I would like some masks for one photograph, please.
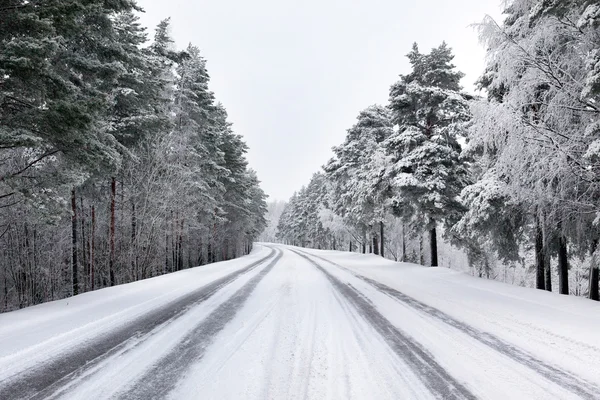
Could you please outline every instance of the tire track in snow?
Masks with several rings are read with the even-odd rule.
[[[343,295],[356,309],[363,318],[368,321],[383,338],[394,352],[412,368],[423,383],[436,397],[447,400],[454,399],[467,399],[472,400],[477,398],[466,386],[459,382],[446,371],[441,365],[437,363],[432,355],[418,343],[401,331],[380,313],[373,304],[351,285],[342,282],[328,272],[305,253],[291,249],[289,250],[299,255],[307,260],[324,274],[335,289]]]
[[[147,314],[116,329],[104,334],[97,338],[83,343],[71,352],[40,364],[17,376],[9,378],[0,383],[0,399],[21,399],[44,398],[46,393],[59,388],[60,384],[75,374],[79,375],[82,368],[89,369],[110,355],[121,350],[133,339],[141,337],[147,334],[157,327],[175,319],[186,312],[189,308],[206,300],[223,287],[227,285],[243,274],[252,270],[273,256],[276,252],[272,248],[268,255],[243,268],[222,277],[154,310]]]
[[[534,355],[490,333],[478,329],[458,320],[442,311],[375,280],[368,278],[332,261],[316,255],[309,255],[344,270],[396,300],[414,309],[449,325],[487,346],[529,368],[556,384],[586,399],[599,399],[600,387],[573,374],[545,362]]]
[[[161,399],[166,397],[171,390],[175,388],[190,366],[203,357],[207,349],[212,343],[215,337],[235,316],[259,283],[272,269],[284,253],[278,249],[276,257],[255,276],[227,300],[219,306],[191,331],[187,334],[184,340],[180,343],[167,355],[161,359],[148,371],[134,383],[132,387],[115,397],[124,399]]]

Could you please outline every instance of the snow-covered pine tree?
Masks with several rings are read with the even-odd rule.
[[[461,147],[458,140],[465,134],[465,124],[470,118],[468,102],[469,96],[461,92],[460,80],[464,75],[454,69],[452,50],[444,43],[427,54],[420,53],[416,43],[408,56],[413,71],[401,77],[390,89],[390,107],[392,114],[392,122],[399,128],[383,143],[392,160],[385,175],[392,187],[391,201],[394,212],[418,231],[430,231],[431,265],[437,267],[437,226],[441,223],[451,226],[463,210],[457,197],[468,182],[468,172],[466,164],[461,158]]]
[[[366,239],[367,234],[371,235],[376,241],[385,219],[389,183],[383,179],[385,168],[386,158],[384,150],[381,145],[393,132],[389,109],[378,105],[373,105],[362,111],[357,118],[356,124],[348,130],[344,142],[333,149],[335,156],[324,168],[327,178],[330,183],[330,192],[328,198],[331,209],[342,217],[348,226],[361,233],[363,245]]]
[[[137,280],[207,262],[208,253],[224,258],[245,252],[264,226],[264,196],[255,173],[246,167],[244,142],[232,132],[223,108],[215,105],[203,60],[194,49],[178,53],[168,34],[168,19],[160,23],[152,46],[145,46],[145,31],[138,25],[131,2],[86,2],[69,9],[70,1],[54,1],[41,6],[39,2],[18,1],[0,9],[0,91],[0,151],[4,161],[0,166],[0,304],[3,311],[69,296],[74,293]],[[238,229],[230,239],[227,254],[222,241],[208,251],[206,237],[214,231],[219,238],[237,229],[215,227],[215,222],[234,223]],[[184,83],[173,69],[196,71]],[[237,182],[228,182],[228,188],[240,188],[225,199],[225,182],[234,174]],[[176,130],[177,115],[186,121]],[[226,210],[239,213],[227,219]]]

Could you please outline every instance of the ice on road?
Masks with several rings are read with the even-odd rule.
[[[375,256],[265,244],[246,257],[90,293],[10,313],[0,315],[0,398],[133,399],[504,399],[600,399],[600,305],[594,302],[477,279],[451,270],[391,262]]]

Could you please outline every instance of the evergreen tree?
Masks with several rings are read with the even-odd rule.
[[[190,44],[186,52],[178,52],[169,36],[169,20],[159,23],[153,44],[147,47],[145,30],[139,24],[133,3],[52,1],[42,6],[39,2],[14,2],[0,11],[0,148],[4,162],[0,166],[0,298],[2,312],[115,284],[124,283],[247,253],[265,225],[266,197],[254,172],[248,168],[245,156],[247,145],[233,131],[223,107],[215,103],[205,65],[198,49]]]
[[[458,219],[462,209],[457,197],[468,182],[468,171],[465,163],[461,158],[461,147],[458,140],[464,133],[465,122],[469,121],[468,96],[460,93],[461,88],[459,82],[463,74],[454,70],[452,50],[445,43],[426,54],[420,53],[416,44],[408,55],[412,68],[412,73],[403,76],[390,90],[390,108],[392,112],[392,121],[399,129],[386,140],[384,145],[392,160],[387,172],[393,191],[391,202],[395,213],[406,221],[429,231],[430,235],[432,266],[437,266],[437,224],[443,222],[449,226]]]
[[[381,223],[385,220],[389,183],[385,181],[384,176],[387,159],[382,144],[393,132],[390,114],[386,108],[375,105],[362,111],[357,118],[357,122],[348,132],[343,144],[334,148],[335,157],[324,168],[327,177],[331,184],[330,194],[328,198],[331,209],[342,217],[349,226],[354,226],[354,230],[361,233],[363,240],[367,233],[375,235]]]

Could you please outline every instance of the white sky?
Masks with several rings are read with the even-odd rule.
[[[235,131],[243,135],[250,148],[248,155],[250,166],[256,170],[266,193],[273,199],[286,199],[308,182],[310,178],[332,155],[331,147],[340,144],[361,110],[374,103],[387,104],[389,86],[410,69],[405,56],[416,41],[424,53],[444,40],[454,49],[457,68],[466,74],[462,86],[472,91],[474,82],[483,70],[485,53],[471,24],[481,22],[487,13],[499,20],[501,0],[252,0],[187,0],[138,0],[138,4],[146,10],[141,22],[152,29],[161,19],[171,16],[172,34],[179,49],[191,42],[198,46],[206,59],[211,80],[210,88],[226,108]]]

